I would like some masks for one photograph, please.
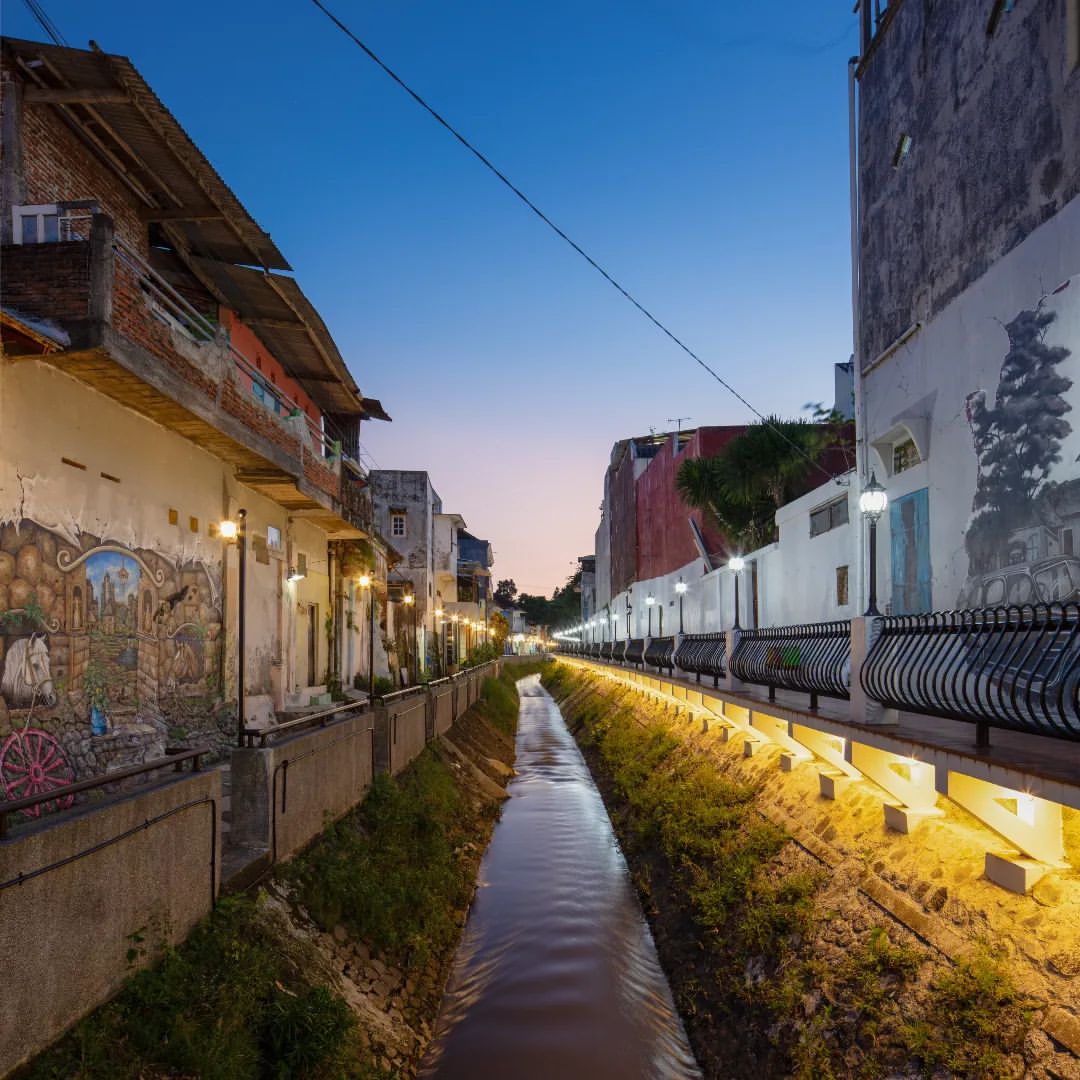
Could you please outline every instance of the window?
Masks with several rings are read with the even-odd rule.
[[[810,536],[815,537],[849,522],[848,500],[847,495],[811,512],[810,517]]]
[[[58,207],[54,204],[30,205],[12,207],[13,223],[13,241],[17,244],[32,244],[58,241],[60,232],[60,217]]]
[[[838,606],[846,606],[849,602],[849,567],[845,565],[836,568],[836,594]]]
[[[897,474],[907,470],[921,463],[922,459],[913,439],[907,438],[893,446],[893,473]]]
[[[406,516],[405,512],[395,511],[391,513],[391,536],[400,538],[406,536]]]

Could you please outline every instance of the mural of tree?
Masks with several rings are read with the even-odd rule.
[[[1046,329],[1057,319],[1055,313],[1040,308],[1024,310],[1005,326],[1010,346],[1002,366],[993,406],[988,408],[981,396],[971,403],[970,420],[980,469],[973,507],[976,513],[966,539],[973,570],[992,569],[994,555],[1006,546],[1010,532],[1031,521],[1054,486],[1048,476],[1061,459],[1062,442],[1073,429],[1065,417],[1072,407],[1065,397],[1073,382],[1056,370],[1071,354],[1068,348],[1045,343]]]

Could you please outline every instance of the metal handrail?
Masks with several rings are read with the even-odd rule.
[[[656,637],[650,639],[644,654],[644,661],[647,666],[654,667],[659,671],[666,670],[673,674],[673,658],[675,650],[675,637]]]
[[[675,666],[682,670],[696,675],[696,681],[700,683],[702,675],[710,675],[713,679],[713,685],[717,687],[719,678],[726,676],[726,633],[708,633],[684,636],[680,642],[674,657]]]
[[[644,656],[645,642],[643,638],[636,639],[632,638],[628,640],[624,653],[624,662],[633,664],[636,666],[643,666],[644,660]]]
[[[861,672],[861,683],[868,696],[886,706],[917,713],[1080,741],[1080,603],[1052,603],[884,617],[877,623],[877,636]],[[979,741],[986,742],[983,729]]]
[[[263,728],[252,728],[246,727],[241,731],[247,740],[247,745],[252,747],[254,739],[258,739],[260,747],[265,747],[267,739],[285,732],[296,730],[308,726],[317,725],[323,728],[332,719],[347,711],[368,709],[370,702],[366,701],[361,702],[351,701],[319,712],[308,714],[286,721],[273,724]]]
[[[850,620],[744,630],[739,632],[737,645],[728,665],[731,676],[744,682],[768,686],[770,700],[775,700],[775,690],[779,688],[810,693],[810,709],[817,709],[819,695],[843,699],[849,699],[851,636]]]
[[[0,801],[0,839],[6,836],[9,815],[51,802],[66,802],[66,808],[72,805],[77,794],[107,786],[128,778],[169,767],[178,772],[185,761],[192,761],[192,771],[199,771],[199,759],[211,752],[209,746],[201,746],[138,765],[132,766],[52,789],[48,792],[25,796],[19,799]]]

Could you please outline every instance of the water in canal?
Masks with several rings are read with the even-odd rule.
[[[694,1060],[598,790],[554,700],[534,676],[519,682],[521,702],[515,777],[480,871],[479,887],[421,1076],[446,1080],[630,1080],[640,1077],[674,1080],[701,1076]]]

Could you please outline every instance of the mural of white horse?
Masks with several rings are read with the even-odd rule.
[[[48,707],[54,706],[57,700],[51,677],[50,660],[45,634],[36,633],[27,638],[21,638],[13,642],[7,650],[2,678],[0,678],[0,694],[11,708],[26,708],[38,703]]]

